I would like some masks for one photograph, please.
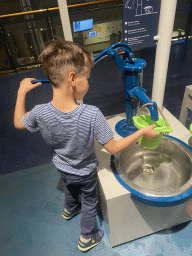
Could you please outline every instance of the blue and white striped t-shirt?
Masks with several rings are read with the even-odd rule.
[[[31,111],[25,114],[22,119],[24,126],[31,132],[40,131],[46,143],[48,143],[52,148],[54,153],[53,162],[57,169],[69,173],[82,176],[87,175],[92,171],[95,170],[98,165],[98,161],[95,153],[94,144],[94,137],[101,144],[105,144],[112,138],[114,134],[101,111],[97,107],[84,104],[79,105],[75,110],[65,113],[59,110],[50,102],[48,103],[35,106]]]

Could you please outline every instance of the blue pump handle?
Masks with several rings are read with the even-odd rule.
[[[123,42],[118,42],[120,43],[116,43],[111,46],[111,49],[115,50],[122,49],[125,51],[125,55],[128,59],[130,64],[134,64],[135,63],[135,59],[134,54],[130,46],[127,44]]]
[[[132,50],[129,45],[123,42],[119,42],[121,43],[116,43],[112,45],[106,49],[104,50],[100,53],[94,58],[94,62],[95,64],[105,57],[110,56],[115,54],[111,54],[111,53],[115,53],[115,50],[121,49],[125,50],[126,56],[129,60],[129,63],[133,63],[135,62],[135,58]]]
[[[41,80],[33,80],[32,83],[33,84],[40,82],[43,84],[49,84],[50,83],[48,79],[42,79],[44,80],[39,79]]]
[[[135,59],[134,54],[132,50],[129,45],[123,42],[119,42],[121,43],[116,43],[104,50],[94,58],[94,64],[98,63],[100,60],[108,56],[112,56],[114,58],[117,65],[121,71],[130,71],[134,72],[134,71],[138,72],[142,72],[142,69],[145,67],[146,63],[144,60],[140,59]],[[124,56],[125,57],[124,60],[118,55],[116,51],[121,49],[125,51]]]

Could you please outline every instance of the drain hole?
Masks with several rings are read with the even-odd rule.
[[[152,174],[153,174],[155,169],[154,169],[153,165],[149,164],[144,164],[141,166],[141,171],[145,174],[149,174],[147,175]]]

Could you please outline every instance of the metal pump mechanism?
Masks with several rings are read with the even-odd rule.
[[[142,86],[143,69],[146,65],[146,61],[142,59],[136,58],[135,60],[134,54],[132,50],[129,45],[123,42],[119,42],[121,43],[116,43],[104,50],[99,54],[95,58],[95,64],[105,57],[109,56],[113,57],[119,69],[124,72],[124,91],[126,103],[126,119],[122,120],[116,124],[116,132],[123,137],[125,137],[133,133],[138,130],[133,123],[132,117],[136,115],[138,111],[139,107],[139,100],[144,104],[151,103],[153,102],[146,96],[146,90],[140,86]],[[151,114],[151,120],[156,121],[158,120],[158,116],[157,105],[154,101],[153,105],[147,106]],[[117,50],[123,50],[124,54],[123,55],[123,59],[118,55]]]

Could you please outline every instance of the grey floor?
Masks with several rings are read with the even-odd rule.
[[[79,225],[80,214],[70,221],[65,221],[62,216],[64,200],[64,186],[55,168],[51,162],[52,154],[50,147],[46,145],[40,135],[15,130],[13,126],[13,115],[17,91],[20,81],[26,77],[45,78],[43,71],[39,68],[12,74],[0,76],[0,106],[1,110],[0,129],[1,142],[0,147],[0,198],[1,202],[0,213],[0,255],[14,256],[65,255],[84,255],[77,247],[80,229]],[[102,228],[105,233],[102,243],[85,254],[89,255],[140,256],[157,256],[164,255],[185,256],[192,255],[192,244],[191,240],[192,228],[192,223],[188,222],[176,227],[156,233],[116,247],[111,248],[101,214],[98,215],[96,225]],[[90,81],[90,89],[85,99],[85,103],[97,105],[106,116],[120,113],[125,111],[122,74],[110,58],[106,58],[94,67]],[[175,117],[179,118],[185,87],[192,84],[192,68],[191,63],[192,49],[190,41],[186,50],[184,43],[172,44],[165,94],[164,105]],[[137,57],[147,60],[147,65],[144,71],[144,80],[143,87],[147,89],[150,98],[152,87],[152,81],[154,68],[155,48],[135,53]],[[31,109],[34,105],[50,101],[52,96],[52,92],[50,86],[43,86],[26,95],[26,110]],[[190,111],[186,127],[192,122]]]

